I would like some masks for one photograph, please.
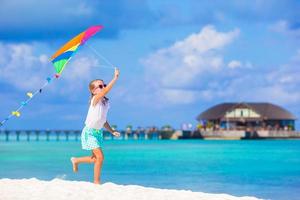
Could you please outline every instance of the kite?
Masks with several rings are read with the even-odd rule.
[[[76,53],[79,47],[79,46],[83,45],[86,41],[96,33],[104,27],[100,25],[98,26],[93,26],[89,28],[85,31],[79,34],[72,39],[59,49],[50,59],[54,66],[56,71],[56,77],[59,77],[66,65],[74,54]]]
[[[32,100],[36,94],[41,93],[44,88],[45,87],[55,78],[59,78],[62,72],[74,54],[78,51],[79,47],[80,47],[85,44],[87,40],[88,40],[99,31],[104,27],[101,25],[95,25],[97,26],[92,26],[87,29],[76,36],[70,40],[65,44],[57,51],[56,51],[50,59],[50,60],[53,64],[55,69],[55,73],[53,77],[47,77],[46,79],[46,83],[40,88],[34,92],[28,92],[25,94],[29,97],[26,101],[22,101],[18,109],[12,111],[10,115],[0,122],[0,127],[13,116],[20,117],[21,115],[20,110],[25,106],[29,103],[28,102]],[[105,61],[113,67],[113,66],[105,57],[100,54],[94,49],[92,49],[97,55],[102,57]]]

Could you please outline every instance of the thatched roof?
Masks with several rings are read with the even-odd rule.
[[[224,117],[226,113],[232,110],[237,107],[248,107],[256,112],[262,116],[262,118],[268,119],[279,120],[295,120],[296,118],[295,116],[285,109],[277,105],[276,105],[269,103],[223,103],[212,107],[198,115],[197,120],[213,120],[220,119]]]

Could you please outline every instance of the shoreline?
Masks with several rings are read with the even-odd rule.
[[[194,200],[239,200],[237,199],[246,200],[258,200],[259,198],[248,196],[238,197],[227,194],[214,194],[199,192],[193,192],[189,190],[162,189],[158,188],[147,187],[136,185],[120,185],[109,182],[104,183],[100,185],[96,185],[90,182],[65,180],[56,178],[49,181],[40,180],[35,178],[25,179],[14,179],[2,178],[0,181],[0,185],[1,197],[6,200],[27,199],[68,199],[89,200],[94,199],[117,200],[131,200],[135,199],[152,200],[158,199],[159,200],[187,200],[185,199]]]

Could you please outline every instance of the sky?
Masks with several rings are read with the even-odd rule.
[[[120,69],[120,77],[109,95],[111,106],[108,116],[108,121],[122,130],[128,125],[144,127],[170,125],[177,129],[184,123],[192,123],[195,127],[197,115],[214,105],[225,102],[268,102],[283,106],[299,118],[300,114],[300,66],[300,2],[288,0],[269,1],[259,0],[218,0],[213,2],[196,0],[117,0],[111,1],[97,0],[53,0],[49,1],[27,0],[0,0],[0,120],[5,118],[27,98],[26,93],[36,90],[44,84],[47,77],[53,75],[55,69],[48,60],[60,46],[90,26],[101,24],[105,28],[88,41],[88,45],[82,47],[66,67],[60,78],[54,81],[26,106],[21,112],[21,117],[9,120],[5,125],[4,129],[79,129],[83,127],[87,112],[89,96],[88,85],[91,80],[101,78],[107,83],[113,78],[113,69],[100,66],[109,65],[98,55],[103,55],[107,60]],[[300,124],[297,120],[296,126],[299,130]]]

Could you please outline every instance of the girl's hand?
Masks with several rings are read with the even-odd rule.
[[[116,137],[120,137],[120,133],[116,131],[115,130],[112,134]]]
[[[119,73],[120,73],[118,68],[115,67],[114,76],[114,78],[118,79],[117,78],[119,77]]]

